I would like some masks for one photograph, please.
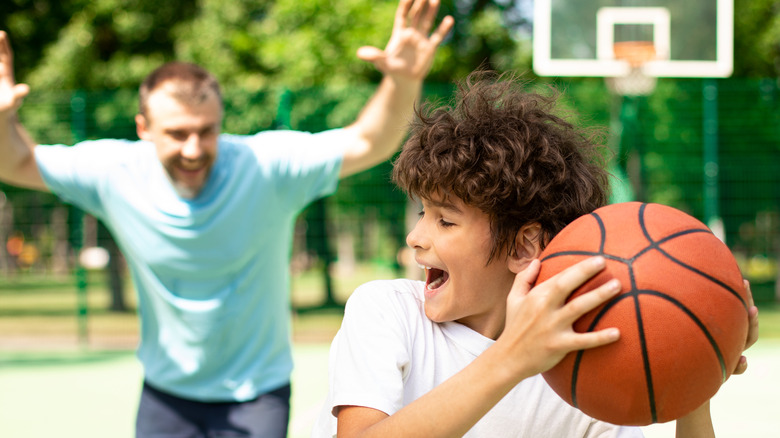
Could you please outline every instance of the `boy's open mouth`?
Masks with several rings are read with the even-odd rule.
[[[445,271],[440,269],[434,268],[426,268],[426,290],[434,290],[438,288],[446,282],[449,278],[449,274]]]

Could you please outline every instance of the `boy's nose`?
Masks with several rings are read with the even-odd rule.
[[[406,238],[406,242],[408,246],[414,249],[426,249],[428,244],[425,244],[426,239],[424,238],[424,234],[422,231],[422,220],[420,220],[409,233]]]

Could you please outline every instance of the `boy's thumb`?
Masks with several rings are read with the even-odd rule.
[[[536,279],[540,271],[540,261],[534,258],[528,266],[517,274],[514,281],[511,293],[518,293],[522,295],[528,294],[535,284]]]

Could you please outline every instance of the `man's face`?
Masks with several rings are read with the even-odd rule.
[[[417,263],[426,270],[425,300],[425,312],[429,319],[436,322],[457,321],[488,337],[495,338],[503,329],[506,310],[506,299],[515,277],[509,268],[506,256],[497,256],[487,264],[492,243],[489,216],[477,208],[467,205],[452,196],[445,200],[439,196],[423,201],[424,210],[419,221],[407,237],[407,244],[414,250]]]
[[[158,157],[179,195],[185,198],[194,198],[200,193],[207,180],[212,166],[216,159],[218,150],[217,142],[222,120],[222,105],[216,94],[211,90],[205,90],[206,96],[202,102],[190,105],[185,104],[176,99],[171,91],[173,84],[167,83],[150,93],[147,103],[147,114],[135,116],[139,138],[151,142],[155,145]]]

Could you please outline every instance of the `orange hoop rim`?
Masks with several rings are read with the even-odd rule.
[[[639,68],[644,64],[657,58],[657,54],[656,49],[652,41],[622,41],[613,43],[614,58],[627,61],[632,68]]]

